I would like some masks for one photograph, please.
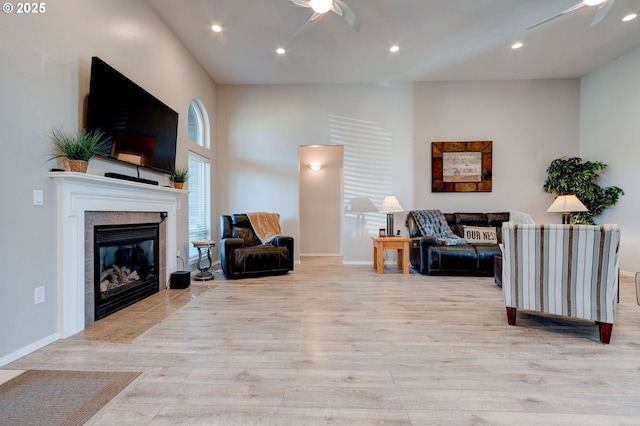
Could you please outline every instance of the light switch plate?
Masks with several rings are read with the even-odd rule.
[[[33,193],[33,205],[35,206],[39,206],[43,205],[44,201],[43,196],[43,191],[41,190],[34,190]]]

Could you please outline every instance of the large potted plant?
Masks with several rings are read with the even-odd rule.
[[[187,181],[188,177],[188,168],[186,167],[183,168],[177,167],[172,169],[169,179],[173,182],[174,187],[177,189],[183,189],[183,184]]]
[[[68,160],[70,171],[77,172],[86,173],[89,160],[97,155],[106,154],[110,145],[104,138],[104,133],[97,130],[89,130],[83,129],[78,134],[60,129],[53,129],[51,139],[54,145],[55,153],[52,158],[64,158]]]
[[[547,178],[543,186],[543,190],[548,193],[555,193],[559,195],[566,195],[575,194],[587,208],[587,212],[573,213],[572,223],[583,224],[594,224],[594,218],[601,214],[605,208],[616,204],[620,196],[624,194],[623,190],[617,186],[601,187],[596,183],[600,176],[600,172],[607,169],[607,164],[597,161],[584,161],[578,157],[563,157],[552,161],[547,170]]]

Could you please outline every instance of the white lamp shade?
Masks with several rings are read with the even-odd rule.
[[[405,211],[401,205],[398,200],[395,196],[386,196],[384,200],[380,209],[380,212],[391,213]]]
[[[585,205],[579,200],[577,196],[572,194],[572,195],[559,195],[548,209],[547,212],[558,212],[563,213],[588,211]]]
[[[378,212],[378,210],[374,204],[369,198],[365,197],[358,197],[350,200],[346,207],[347,212],[359,213],[372,212]]]

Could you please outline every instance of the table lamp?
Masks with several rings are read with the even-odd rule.
[[[580,201],[576,195],[572,194],[568,195],[559,195],[548,209],[547,212],[562,212],[562,224],[569,224],[571,217],[571,213],[576,212],[583,212],[588,210],[584,204]]]
[[[398,212],[405,211],[395,196],[386,196],[384,200],[380,209],[380,213],[381,212],[387,213],[387,236],[394,236],[394,218],[393,213]]]

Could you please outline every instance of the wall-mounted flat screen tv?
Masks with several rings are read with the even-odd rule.
[[[169,174],[175,165],[178,118],[178,113],[173,110],[112,67],[97,57],[92,57],[90,88],[88,100],[87,119],[86,127],[91,130],[98,129],[103,132],[110,143],[110,152],[106,154],[107,158],[151,169]]]

